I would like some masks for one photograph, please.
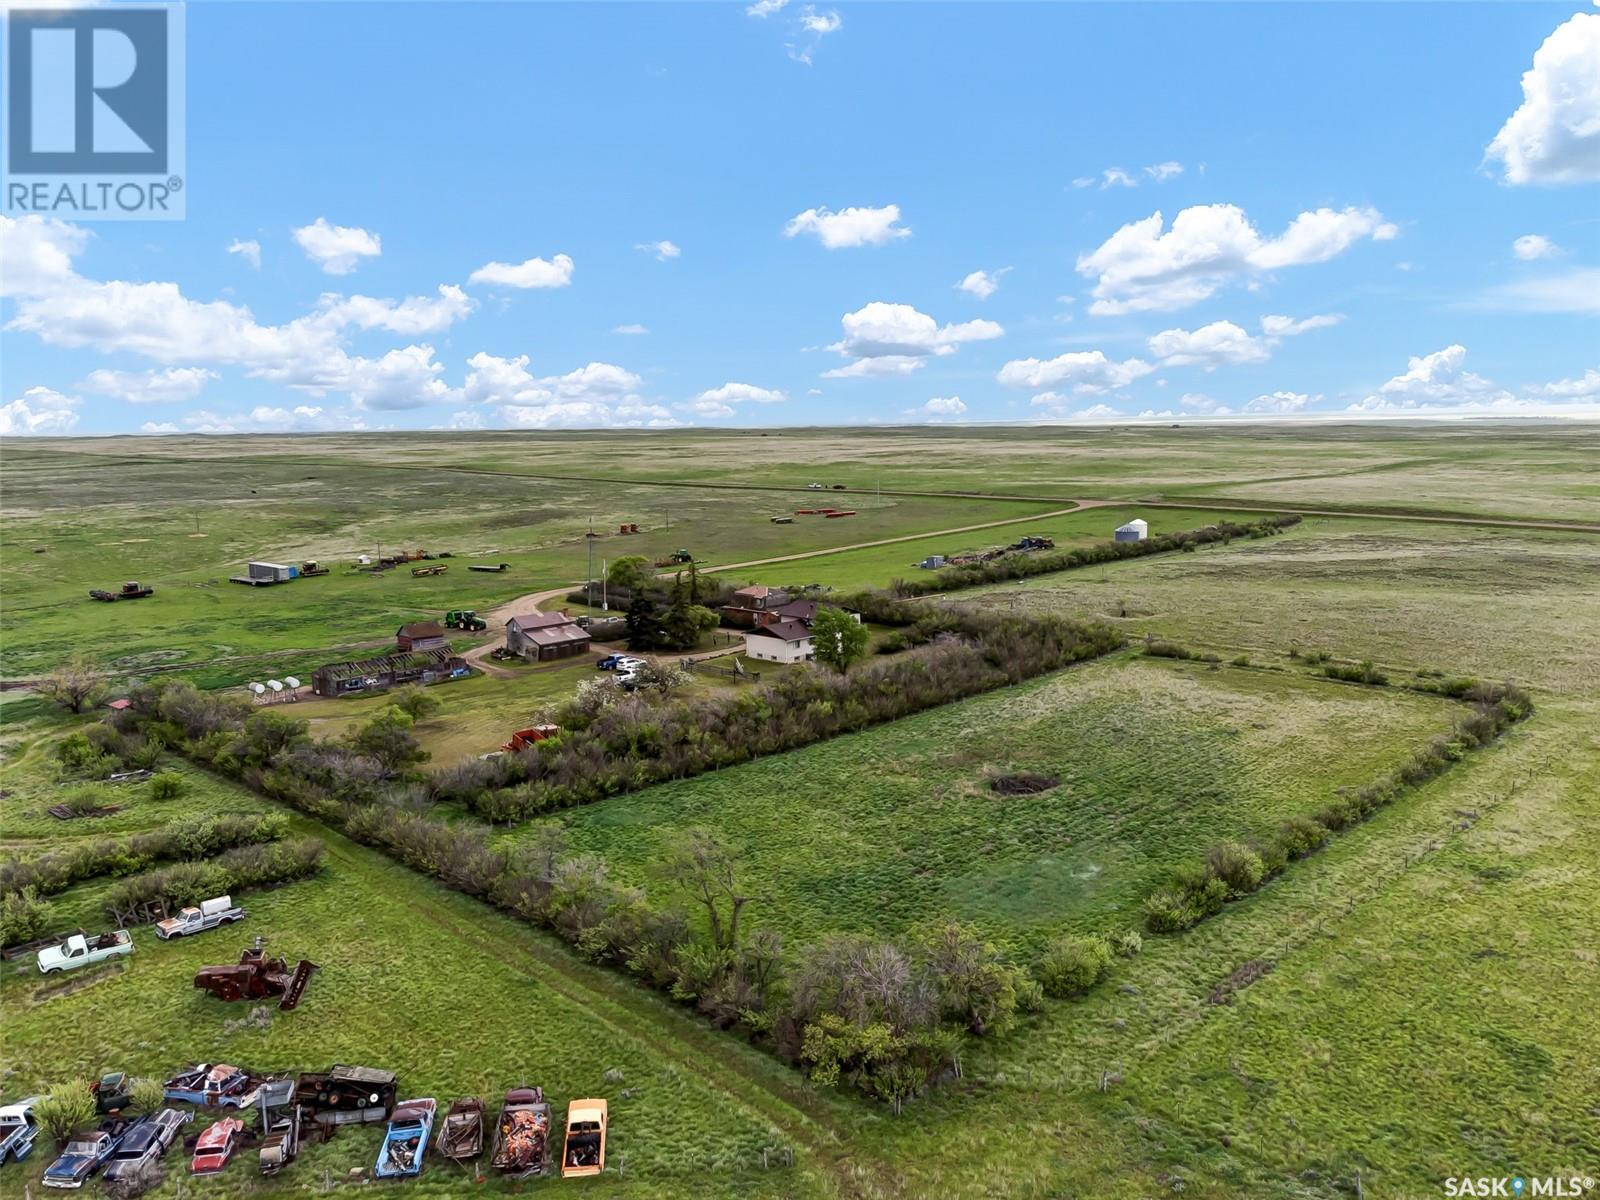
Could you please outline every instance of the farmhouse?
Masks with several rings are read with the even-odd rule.
[[[522,658],[537,661],[550,661],[587,653],[591,644],[591,635],[588,629],[582,628],[564,612],[554,613],[537,613],[515,616],[506,622],[507,650]]]
[[[752,628],[763,623],[777,610],[790,602],[789,594],[782,589],[759,585],[752,585],[735,591],[731,604],[722,606],[720,611],[725,624],[740,628]]]
[[[812,660],[815,656],[811,630],[806,623],[791,619],[781,619],[758,625],[744,633],[745,653],[749,658],[786,664]]]
[[[442,625],[434,621],[419,621],[400,626],[396,633],[397,649],[402,652],[426,651],[440,649],[446,647],[446,631]]]
[[[326,665],[315,670],[312,676],[312,690],[316,695],[328,697],[348,695],[413,683],[426,685],[466,676],[471,671],[464,659],[452,655],[444,648]]]
[[[1146,540],[1148,536],[1148,523],[1142,519],[1134,519],[1116,528],[1114,532],[1114,540],[1118,542],[1134,542]]]

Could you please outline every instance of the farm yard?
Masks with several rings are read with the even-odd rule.
[[[949,431],[749,434],[367,436],[8,443],[0,547],[6,562],[0,785],[5,856],[24,858],[230,814],[275,814],[322,851],[313,875],[239,893],[245,924],[168,943],[135,929],[136,953],[55,986],[19,958],[0,966],[5,1051],[0,1103],[110,1068],[161,1078],[184,1063],[223,1060],[274,1071],[358,1061],[397,1069],[406,1095],[498,1095],[526,1080],[553,1097],[609,1096],[613,1167],[584,1185],[597,1194],[888,1197],[967,1194],[1317,1198],[1436,1195],[1448,1175],[1600,1168],[1600,905],[1600,537],[1593,532],[1380,519],[1374,513],[1582,522],[1600,497],[1581,460],[1592,433],[1354,430]],[[160,800],[151,781],[89,783],[64,765],[60,746],[105,713],[64,714],[23,685],[82,652],[120,695],[152,668],[197,682],[220,704],[246,680],[385,651],[399,625],[468,606],[485,613],[585,578],[590,515],[609,557],[690,547],[710,579],[859,591],[913,575],[918,558],[1045,535],[1064,548],[1095,546],[1134,516],[1161,533],[1254,518],[1254,502],[1365,510],[1306,519],[1276,535],[1080,567],[919,602],[1004,622],[1056,618],[1111,627],[1121,649],[809,744],[484,829],[461,804],[428,800],[428,788],[572,700],[600,654],[500,667],[426,690],[439,704],[406,728],[428,759],[386,819],[431,818],[514,859],[551,847],[705,939],[705,911],[665,867],[695,830],[710,831],[733,853],[747,930],[779,933],[792,970],[832,934],[914,943],[934,922],[962,921],[1013,967],[1035,971],[1061,936],[1143,934],[1079,995],[1041,997],[999,1030],[961,1039],[958,1066],[896,1111],[844,1081],[830,1087],[747,1024],[709,1019],[594,948],[414,862],[215,761],[207,768],[174,732],[156,767],[183,782]],[[1420,690],[1465,675],[1527,689],[1535,712],[1180,934],[1147,928],[1145,898],[1218,842],[1254,840],[1393,771],[1471,712],[1470,704]],[[274,952],[319,963],[302,1005],[259,1027],[190,984],[199,966],[228,961],[257,933]],[[221,1196],[302,1194],[373,1162],[380,1129],[369,1125],[307,1149],[289,1174],[261,1181],[249,1157],[206,1187]],[[382,693],[254,708],[343,746],[395,699]],[[760,685],[697,674],[672,703],[756,703],[765,686],[832,669],[752,664]],[[55,927],[100,928],[117,877],[94,876],[49,896]],[[453,552],[445,576],[352,573],[352,557],[406,546]],[[216,584],[251,559],[328,562],[332,574],[259,589]],[[869,657],[844,676],[939,659],[941,642],[898,651],[895,626],[872,623]],[[809,482],[848,483],[849,520],[767,519],[811,504]],[[470,1177],[431,1159],[415,1192],[459,1196]],[[157,587],[137,604],[93,604],[84,593],[131,578]],[[58,798],[87,795],[116,812],[64,821],[44,813]],[[43,1146],[0,1182],[37,1180],[55,1151]],[[457,653],[498,640],[486,632],[448,631]],[[545,1191],[489,1176],[485,1194]],[[503,561],[508,573],[468,573],[467,563]],[[154,1195],[178,1195],[177,1162]]]

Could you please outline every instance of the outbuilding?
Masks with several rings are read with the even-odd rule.
[[[401,626],[396,632],[397,649],[401,652],[427,651],[445,648],[447,644],[446,629],[437,621],[418,621]]]
[[[583,654],[589,651],[592,639],[589,630],[580,626],[564,612],[552,613],[536,613],[514,616],[506,624],[506,648],[515,655],[533,661],[551,661]]]
[[[375,659],[341,662],[317,668],[312,674],[312,690],[316,695],[330,697],[355,694],[413,683],[427,685],[470,675],[470,668],[464,660],[450,654],[447,649],[397,654]]]
[[[1114,540],[1118,542],[1134,542],[1146,540],[1148,536],[1148,523],[1142,519],[1134,519],[1116,528],[1114,532]]]
[[[788,664],[813,660],[815,654],[811,629],[800,620],[786,619],[761,624],[744,633],[746,656],[753,659]]]

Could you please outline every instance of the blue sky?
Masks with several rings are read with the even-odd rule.
[[[802,4],[190,4],[187,16],[187,219],[181,222],[5,222],[1,433],[217,432],[292,429],[470,428],[1451,416],[1600,415],[1600,10],[1569,4]]]

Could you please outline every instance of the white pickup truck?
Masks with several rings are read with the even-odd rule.
[[[236,922],[247,915],[245,910],[232,904],[230,896],[226,895],[203,901],[199,907],[183,907],[177,916],[158,922],[156,926],[157,936],[164,940],[196,933],[213,928],[221,924]]]
[[[41,974],[72,969],[118,956],[131,954],[133,950],[131,934],[125,928],[89,937],[79,934],[72,935],[60,944],[39,950],[36,964]]]

